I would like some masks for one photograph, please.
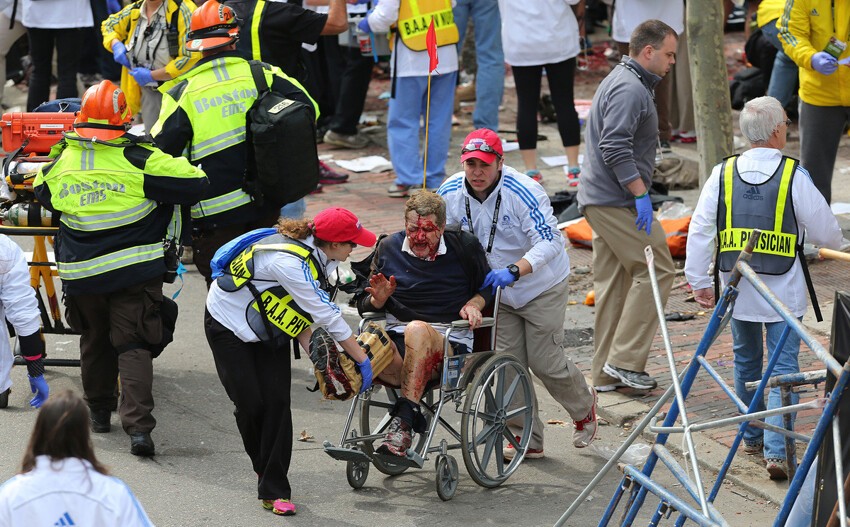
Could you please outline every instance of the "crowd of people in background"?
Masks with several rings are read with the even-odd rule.
[[[265,226],[265,237],[293,246],[290,253],[256,255],[258,273],[305,305],[311,322],[324,325],[366,372],[372,368],[319,282],[358,245],[374,246],[375,238],[350,211],[336,208],[304,221],[304,198],[284,206],[255,200],[242,185],[242,166],[248,147],[244,114],[207,114],[201,100],[214,100],[224,89],[248,93],[259,85],[249,60],[264,61],[263,77],[270,88],[311,108],[318,142],[358,151],[373,142],[359,127],[373,75],[386,65],[391,77],[386,129],[393,179],[385,193],[392,198],[409,198],[405,231],[381,242],[367,308],[382,308],[389,298],[415,294],[383,275],[399,274],[411,255],[427,270],[464,258],[442,242],[447,219],[470,234],[447,236],[476,244],[476,278],[440,318],[479,319],[488,295],[503,287],[497,347],[517,355],[573,418],[575,447],[587,447],[596,436],[596,394],[624,387],[652,391],[658,384],[645,370],[657,321],[644,313],[652,295],[642,248],[652,244],[664,303],[673,281],[674,267],[649,196],[657,154],[669,152],[671,141],[697,141],[688,64],[685,0],[419,0],[297,0],[287,1],[225,0],[0,0],[0,103],[10,53],[26,34],[29,55],[27,112],[50,100],[55,67],[56,99],[79,97],[78,81],[91,85],[64,152],[36,180],[37,197],[49,209],[64,213],[62,250],[57,252],[72,327],[84,328],[81,348],[84,401],[69,393],[54,395],[41,411],[21,470],[25,473],[0,491],[0,519],[22,490],[64,460],[56,491],[84,476],[121,525],[149,522],[130,492],[107,474],[94,455],[87,429],[107,433],[116,407],[134,455],[155,455],[151,359],[163,332],[162,324],[122,326],[162,304],[161,260],[153,258],[117,270],[107,258],[127,250],[128,231],[137,236],[143,223],[156,223],[137,240],[140,248],[157,244],[167,225],[183,219],[182,241],[209,287],[205,328],[222,384],[237,409],[237,424],[258,477],[258,496],[264,508],[280,515],[295,514],[287,472],[293,443],[288,394],[276,393],[278,374],[289,380],[289,347],[298,335],[281,335],[287,346],[272,355],[242,309],[255,298],[214,274],[213,255],[230,241]],[[775,49],[766,93],[776,99],[747,104],[740,128],[754,149],[715,168],[709,183],[716,201],[718,187],[746,182],[749,172],[785,174],[800,212],[790,230],[827,222],[832,178],[840,138],[850,124],[850,3],[825,0],[750,0],[756,28]],[[545,77],[566,162],[566,181],[592,228],[596,320],[591,383],[566,356],[562,341],[570,262],[537,166],[538,114]],[[64,200],[55,173],[95,173],[105,180],[120,168],[141,192],[117,209],[93,213]],[[596,91],[584,133],[574,103],[574,84],[594,25],[610,19],[611,50],[622,57]],[[3,282],[0,305],[22,339],[35,408],[45,403],[49,389],[43,377],[43,343],[34,306],[15,302],[21,292]],[[759,313],[734,321],[736,389],[748,403],[744,382],[760,377],[762,323],[772,343],[785,325]],[[473,125],[460,151],[463,171],[452,176],[446,168],[456,162],[450,139],[461,70],[475,70]],[[404,396],[380,452],[404,456],[418,423],[420,391],[411,389],[397,371]],[[786,475],[775,437],[755,432],[745,437],[746,448],[764,455],[772,479]],[[433,329],[399,318],[396,333],[407,364],[416,360],[413,342],[431,343]],[[703,249],[725,228],[717,202],[703,197],[698,218]],[[701,305],[711,307],[706,253],[685,269]],[[799,98],[800,163],[781,156],[793,101]],[[793,283],[798,316],[807,308],[796,266],[767,263],[764,273],[785,275],[777,284]],[[505,166],[500,127],[515,125],[523,170]],[[517,100],[516,123],[499,122],[507,63],[513,76]],[[350,179],[318,160],[320,177],[314,192]],[[0,350],[0,409],[8,403],[9,350]],[[10,264],[1,274],[23,277],[21,251],[1,244]],[[543,457],[543,425],[536,414],[528,458]],[[287,412],[269,417],[257,401],[274,393]],[[425,9],[444,18],[432,35],[417,23]],[[143,126],[144,144],[125,137],[130,119]],[[783,373],[795,372],[797,341],[789,343]],[[817,241],[837,247],[840,233],[833,224]],[[74,513],[74,523],[90,514],[108,524],[100,509]],[[260,447],[282,435],[288,437],[271,454]],[[81,254],[105,270],[75,266]],[[93,150],[107,165],[85,164]],[[473,60],[464,61],[464,47],[475,45]],[[122,399],[116,400],[116,374],[121,373]],[[735,202],[741,219],[756,214]],[[308,265],[316,273],[307,281],[299,273]],[[156,210],[140,212],[148,200],[156,200]],[[98,231],[85,220],[110,223]],[[138,219],[123,223],[109,214]],[[316,257],[299,256],[299,246]]]

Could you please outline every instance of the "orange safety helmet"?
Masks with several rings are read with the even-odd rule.
[[[190,30],[187,35],[186,48],[190,51],[208,51],[227,46],[237,41],[239,29],[235,12],[231,7],[222,4],[215,0],[208,0],[191,14]]]
[[[115,139],[125,134],[129,128],[128,124],[132,118],[132,112],[127,104],[124,92],[109,80],[104,80],[99,83],[88,88],[83,97],[80,110],[77,114],[74,124],[74,128],[78,135],[88,138],[96,138],[102,140],[108,140]]]

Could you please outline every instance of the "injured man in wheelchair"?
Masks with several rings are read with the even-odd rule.
[[[391,413],[393,417],[385,439],[376,450],[381,455],[405,456],[412,441],[412,432],[425,432],[426,421],[421,413],[419,403],[429,381],[439,378],[443,360],[445,331],[453,320],[463,319],[469,322],[469,330],[452,332],[450,343],[456,355],[472,351],[473,330],[482,323],[482,309],[493,300],[490,287],[481,288],[490,269],[483,248],[473,235],[450,227],[446,229],[446,205],[442,198],[432,192],[419,191],[408,200],[405,207],[405,230],[383,238],[377,247],[370,266],[369,285],[358,300],[359,313],[386,312],[386,328],[395,349],[392,363],[381,372],[379,379],[384,383],[401,387],[401,395]]]

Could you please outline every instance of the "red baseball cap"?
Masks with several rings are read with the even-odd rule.
[[[323,210],[313,218],[315,236],[329,242],[352,242],[362,246],[370,247],[376,244],[376,235],[362,226],[358,218],[351,212],[343,208],[335,207]]]
[[[476,158],[488,164],[492,163],[497,159],[497,155],[500,159],[503,155],[503,149],[501,140],[497,134],[491,130],[484,128],[475,130],[468,135],[464,141],[462,150],[461,161],[462,163],[471,158]]]

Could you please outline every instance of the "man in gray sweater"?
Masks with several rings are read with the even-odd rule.
[[[674,63],[678,37],[672,28],[659,20],[649,20],[638,26],[630,38],[630,52],[601,83],[594,97],[586,130],[585,142],[587,150],[577,199],[580,208],[593,229],[593,261],[596,308],[592,381],[598,391],[610,391],[622,386],[645,390],[654,389],[658,383],[645,370],[649,349],[658,325],[656,317],[648,316],[647,308],[655,303],[643,249],[648,244],[653,248],[659,285],[665,305],[674,276],[674,268],[663,230],[654,217],[649,193],[658,139],[658,124],[653,89]]]

